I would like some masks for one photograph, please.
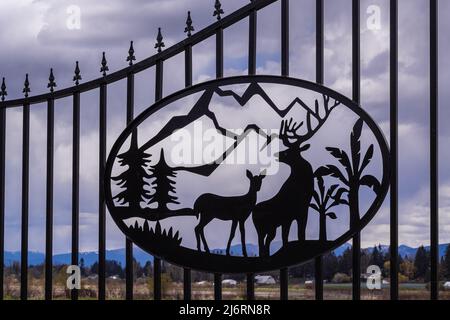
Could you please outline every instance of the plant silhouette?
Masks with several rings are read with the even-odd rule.
[[[326,219],[329,218],[333,220],[337,219],[336,212],[330,212],[331,209],[345,202],[345,199],[341,199],[342,193],[340,193],[338,189],[339,185],[337,184],[331,186],[325,191],[325,184],[324,179],[321,175],[316,175],[316,178],[318,190],[314,190],[313,197],[313,201],[309,206],[316,211],[320,215],[319,220],[319,242],[327,242],[327,232]]]
[[[124,189],[114,197],[118,202],[121,205],[128,203],[130,214],[141,209],[140,204],[143,201],[148,201],[151,193],[145,188],[150,186],[146,179],[150,178],[150,176],[145,169],[150,162],[148,159],[151,155],[143,151],[138,148],[137,133],[135,130],[132,134],[129,150],[119,155],[118,156],[120,167],[128,166],[128,168],[116,177],[111,178],[113,181],[117,181],[117,185]]]
[[[136,219],[134,225],[130,225],[129,230],[130,234],[133,234],[134,237],[140,239],[144,239],[144,241],[152,241],[158,243],[162,246],[169,248],[175,248],[181,246],[182,239],[180,236],[179,231],[174,232],[173,227],[170,227],[169,232],[162,228],[159,221],[156,222],[155,227],[150,228],[149,224],[147,220],[145,220],[141,228]]]
[[[176,191],[175,186],[175,181],[172,179],[176,177],[176,172],[166,163],[164,155],[164,151],[165,150],[161,149],[161,153],[159,161],[156,165],[150,167],[151,174],[149,178],[154,179],[151,184],[155,191],[150,197],[148,204],[157,203],[157,209],[161,211],[167,211],[169,210],[167,206],[169,204],[180,204],[177,200],[178,198],[174,195]]]
[[[330,176],[339,179],[344,186],[337,191],[337,197],[341,198],[343,194],[348,194],[348,202],[344,201],[341,203],[349,205],[350,217],[350,229],[356,228],[360,221],[359,200],[359,191],[361,186],[366,186],[373,189],[376,194],[380,193],[381,186],[377,178],[371,175],[364,175],[364,171],[370,163],[373,157],[374,151],[374,145],[370,145],[361,161],[361,142],[360,140],[364,123],[362,119],[359,119],[354,126],[350,137],[351,155],[351,159],[346,152],[338,148],[331,147],[325,148],[343,166],[344,172],[334,165],[329,165],[319,168],[317,174],[321,176]]]

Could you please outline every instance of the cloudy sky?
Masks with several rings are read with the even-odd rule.
[[[79,61],[84,81],[98,78],[102,51],[106,51],[110,72],[124,68],[130,40],[134,39],[137,61],[155,53],[154,45],[158,26],[162,28],[166,47],[182,39],[187,10],[191,10],[196,32],[212,22],[213,0],[136,0],[130,1],[108,0],[3,0],[0,4],[0,76],[7,79],[8,99],[21,97],[25,74],[29,72],[32,94],[45,93],[49,70],[53,67],[59,88],[70,87],[75,63]],[[427,0],[400,0],[399,60],[400,74],[400,243],[415,246],[429,243],[429,158],[428,154],[429,90],[429,30]],[[363,0],[361,5],[362,67],[362,104],[389,137],[389,0]],[[97,250],[97,204],[98,92],[82,95],[80,250]],[[56,103],[55,180],[55,214],[54,249],[57,253],[70,251],[71,209],[71,150],[72,128],[71,99],[64,99]],[[326,84],[344,95],[351,96],[351,0],[326,0],[325,50]],[[43,252],[45,241],[45,184],[46,106],[33,105],[31,116],[30,250]],[[446,107],[450,101],[449,90],[445,90],[450,84],[450,61],[446,53],[450,47],[447,35],[450,31],[450,22],[442,17],[440,25],[440,125],[440,241],[450,243],[450,153],[446,147],[450,141],[450,131],[445,121],[450,115]],[[6,250],[20,249],[21,109],[9,109],[7,113],[7,131]],[[291,76],[309,80],[315,80],[315,0],[297,0],[291,2]],[[259,12],[258,20],[258,42],[257,65],[259,74],[280,74],[280,4],[276,3]],[[247,24],[245,20],[225,30],[225,76],[245,73],[247,60]],[[122,81],[110,86],[108,98],[108,148],[125,127],[126,83]],[[198,83],[214,77],[214,38],[194,47],[194,81]],[[362,233],[363,246],[389,242],[389,203],[387,198],[385,205],[377,216]],[[154,70],[150,69],[136,76],[136,115],[153,103]],[[183,87],[183,56],[179,55],[165,63],[164,95],[174,92]],[[108,216],[107,248],[120,248],[124,246],[124,238]],[[370,30],[366,22],[372,16],[365,11],[372,5],[379,6],[381,15],[380,29]],[[229,13],[248,3],[248,0],[223,0],[223,9]],[[71,14],[69,8],[74,5],[80,9],[80,28],[69,28]],[[450,12],[450,3],[442,0],[440,12]]]

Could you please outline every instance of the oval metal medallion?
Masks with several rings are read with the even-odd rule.
[[[381,130],[366,112],[348,98],[330,89],[307,81],[277,76],[242,76],[211,81],[182,90],[154,104],[138,116],[120,136],[113,146],[106,165],[105,193],[108,209],[120,230],[138,246],[149,253],[176,265],[204,271],[228,273],[263,272],[302,263],[342,245],[365,227],[381,207],[389,188],[389,151]]]

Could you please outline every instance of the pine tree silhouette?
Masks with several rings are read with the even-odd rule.
[[[175,204],[179,204],[178,199],[175,195],[176,190],[174,186],[175,182],[172,178],[176,178],[176,172],[166,163],[164,155],[164,151],[165,150],[161,149],[161,154],[159,162],[155,165],[150,167],[151,173],[150,178],[154,179],[151,186],[155,188],[155,192],[151,195],[148,204],[157,203],[159,210],[168,210],[167,205],[170,203]]]
[[[121,205],[128,203],[130,209],[136,210],[140,210],[140,203],[149,199],[150,195],[150,191],[144,188],[151,185],[144,179],[150,178],[150,176],[145,169],[150,162],[148,159],[151,155],[139,150],[137,139],[137,132],[133,131],[129,150],[119,155],[118,156],[120,166],[128,166],[128,169],[123,172],[118,176],[111,179],[114,181],[118,181],[118,186],[125,189],[115,196],[114,199],[118,200]]]

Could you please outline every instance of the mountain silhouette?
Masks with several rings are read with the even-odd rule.
[[[106,259],[116,261],[120,263],[124,268],[126,259],[125,252],[125,248],[120,249],[106,250]],[[44,264],[45,260],[45,254],[41,252],[28,251],[28,266]],[[79,259],[83,258],[86,267],[90,267],[93,264],[98,261],[98,252],[88,251],[88,252],[79,252]],[[148,261],[153,262],[153,257],[138,247],[134,248],[134,257],[142,266]],[[53,261],[54,265],[67,265],[71,263],[71,253],[53,254]],[[5,251],[5,257],[4,266],[10,266],[15,262],[20,262],[20,251]],[[414,258],[418,248],[404,245],[399,245],[399,255],[413,259]],[[334,252],[337,256],[341,256],[346,249],[351,249],[351,244],[347,243],[334,250]],[[253,256],[257,254],[257,245],[250,243],[246,245],[249,256]],[[231,247],[232,255],[241,256],[242,254],[242,247],[239,243]],[[274,241],[271,245],[271,253],[275,253],[282,245],[281,241]],[[450,244],[439,244],[439,258],[443,257],[447,248]],[[225,252],[226,248],[216,248],[211,250],[211,251],[216,253]],[[381,245],[383,253],[387,253],[390,247],[386,245]],[[361,250],[371,253],[374,247],[368,247]],[[426,251],[430,250],[430,246],[425,246]]]
[[[232,90],[223,90],[219,88],[215,89],[215,93],[222,97],[228,96],[232,96],[241,106],[245,106],[253,97],[257,95],[261,97],[280,117],[280,118],[284,118],[296,105],[300,105],[303,108],[309,110],[309,108],[301,99],[297,97],[284,109],[280,109],[267,94],[261,86],[256,82],[252,82],[241,97]]]
[[[140,151],[144,151],[167,138],[177,130],[181,129],[193,122],[204,116],[208,117],[213,123],[216,130],[225,136],[234,139],[235,143],[231,147],[227,149],[219,159],[211,163],[196,167],[179,167],[174,170],[183,170],[205,176],[210,176],[217,168],[237,147],[252,130],[264,137],[267,141],[263,149],[273,141],[279,135],[275,134],[268,136],[257,124],[249,124],[241,134],[237,134],[228,130],[220,125],[215,114],[208,108],[214,94],[224,97],[229,96],[233,97],[239,105],[244,106],[255,96],[260,96],[282,119],[297,105],[304,109],[311,110],[301,99],[297,97],[284,109],[279,108],[256,81],[252,81],[248,87],[242,95],[239,95],[232,90],[223,90],[218,87],[210,88],[206,89],[205,91],[195,104],[188,114],[174,117],[153,137],[140,147]]]

